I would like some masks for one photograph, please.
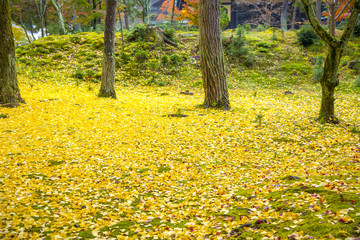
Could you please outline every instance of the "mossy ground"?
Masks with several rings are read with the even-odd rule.
[[[45,38],[17,50],[19,58],[19,85],[27,104],[15,109],[2,109],[0,123],[2,145],[0,149],[0,209],[0,238],[47,239],[198,239],[359,239],[360,211],[359,132],[353,130],[360,128],[358,90],[350,84],[356,75],[343,64],[340,72],[341,84],[337,93],[337,112],[341,119],[340,125],[319,124],[315,121],[320,101],[319,87],[311,83],[312,60],[318,52],[298,47],[293,31],[274,39],[272,31],[245,35],[256,60],[252,67],[232,64],[227,66],[229,71],[231,111],[223,111],[198,108],[203,100],[198,63],[190,57],[195,55],[196,33],[179,33],[182,43],[179,48],[152,49],[151,43],[140,44],[149,54],[151,61],[138,63],[131,53],[138,45],[127,42],[126,51],[130,57],[129,63],[118,65],[116,89],[118,100],[97,98],[98,86],[92,74],[85,76],[86,64],[92,64],[91,70],[98,74],[101,68],[101,35],[91,33]],[[158,62],[164,54],[177,54],[185,60],[175,75],[168,75],[173,66],[162,66],[153,70],[149,70],[149,62]],[[352,53],[359,47],[356,39],[349,43],[348,53],[344,57],[349,61],[357,57]],[[189,116],[183,118],[167,117],[178,112]],[[180,95],[179,91],[190,89],[195,95]],[[291,90],[292,94],[284,94],[284,90]]]

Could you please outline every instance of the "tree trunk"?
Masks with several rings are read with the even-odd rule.
[[[125,7],[124,16],[125,29],[129,30],[130,29],[129,25],[128,12],[128,11]],[[126,7],[126,1],[128,0],[123,0],[123,3]]]
[[[124,42],[123,31],[123,27],[121,15],[119,10],[117,10],[119,19],[121,33],[122,47],[122,54],[124,54]]]
[[[222,46],[220,32],[220,19],[219,0],[199,0],[199,27],[200,41],[199,45],[200,51],[200,58],[202,73],[205,95],[205,99],[204,103],[205,107],[211,107],[222,108],[225,110],[230,110],[230,105],[224,63],[224,59]]]
[[[0,106],[9,107],[15,107],[19,105],[19,103],[24,103],[24,101],[21,97],[18,85],[16,71],[15,53],[15,49],[10,12],[10,7],[9,0],[0,0],[0,40],[0,102]]]
[[[58,20],[59,28],[60,35],[65,35],[66,33],[64,22],[63,16],[61,11],[61,7],[62,7],[59,2],[59,0],[51,0],[54,7],[56,11],[58,16]]]
[[[177,0],[173,0],[172,12],[171,17],[171,27],[173,24],[174,17],[175,7],[175,1]]]
[[[115,84],[115,56],[114,52],[115,44],[115,32],[116,10],[116,0],[106,0],[106,17],[105,21],[104,42],[104,48],[102,73],[101,82],[101,86],[99,94],[99,97],[110,97],[116,100],[116,95],[114,86]]]
[[[288,13],[287,15],[288,9],[288,0],[284,0],[283,5],[282,11],[281,14],[281,28],[282,30],[287,31],[287,19]]]
[[[333,36],[335,36],[335,31],[336,21],[335,17],[336,13],[336,6],[335,1],[329,4],[330,6],[329,23],[329,33]]]
[[[303,4],[306,15],[311,25],[319,37],[320,37],[325,41],[328,46],[328,53],[325,62],[323,74],[320,81],[322,88],[322,93],[321,106],[318,120],[322,123],[328,122],[331,123],[338,123],[338,120],[335,115],[334,104],[335,99],[334,96],[334,90],[339,85],[338,72],[339,65],[341,57],[341,51],[346,45],[354,29],[356,20],[360,12],[360,0],[355,0],[350,17],[348,18],[346,26],[340,39],[336,39],[332,30],[328,33],[321,25],[314,12],[313,3],[309,0],[301,0]],[[332,17],[335,21],[335,13],[330,4],[330,20]],[[336,27],[333,23],[331,27]]]
[[[291,29],[295,29],[296,15],[297,11],[297,7],[295,5],[293,8],[293,14],[292,18]]]
[[[321,21],[321,3],[322,5],[321,0],[316,0],[316,14],[318,21],[322,22]]]
[[[341,56],[341,47],[328,47],[328,51],[327,56],[325,62],[324,71],[320,81],[322,88],[322,93],[321,106],[319,116],[319,121],[324,123],[327,122],[337,123],[338,121],[335,115],[334,104],[335,99],[334,96],[334,92],[335,88],[339,85],[338,74],[338,69]]]

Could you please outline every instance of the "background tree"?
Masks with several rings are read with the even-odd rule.
[[[141,14],[141,18],[144,24],[149,24],[150,22],[150,18],[151,4],[151,0],[137,0],[137,1],[139,5],[142,9]]]
[[[10,5],[8,0],[0,0],[0,52],[0,105],[2,106],[15,107],[19,105],[19,103],[24,103],[24,101],[21,97],[18,85],[16,72],[15,51],[14,37],[13,37],[11,17],[10,10]]]
[[[115,84],[115,55],[114,51],[115,45],[115,32],[116,10],[116,4],[117,4],[116,0],[106,0],[106,17],[105,21],[104,42],[104,48],[102,69],[101,84],[100,92],[99,93],[99,97],[111,97],[116,99],[116,95],[114,86]]]
[[[338,121],[335,115],[334,106],[334,90],[339,84],[338,73],[338,69],[341,57],[342,50],[347,43],[353,31],[358,16],[360,11],[360,0],[355,0],[351,14],[348,20],[344,32],[338,40],[335,36],[335,31],[329,28],[330,34],[323,28],[317,18],[311,0],[301,0],[303,4],[305,12],[310,23],[319,37],[323,39],[328,46],[327,56],[326,57],[323,74],[320,81],[322,89],[322,95],[320,112],[318,118],[320,122],[328,122],[337,123]],[[330,14],[335,17],[334,11]],[[335,10],[330,8],[330,12]]]
[[[179,20],[188,20],[190,25],[199,26],[199,0],[185,0],[184,3],[182,10],[176,10],[175,12],[179,14],[180,16],[176,19]]]
[[[65,0],[64,0],[61,2],[58,0],[51,0],[52,2],[52,4],[56,11],[58,18],[58,22],[60,35],[65,35],[66,33],[65,27],[64,20],[61,7],[62,8],[63,7]]]
[[[224,63],[224,59],[220,32],[220,8],[218,0],[199,0],[199,27],[200,41],[199,45],[200,51],[200,58],[205,95],[205,99],[204,103],[205,107],[211,107],[222,108],[226,110],[230,109],[230,105]]]
[[[44,20],[45,22],[45,15],[47,8],[48,0],[35,0],[39,17],[40,23],[41,36],[44,37],[45,35],[44,28],[45,30]]]
[[[285,31],[287,31],[287,27],[288,11],[288,7],[289,3],[288,0],[284,0],[283,3],[283,5],[281,13],[281,29]]]

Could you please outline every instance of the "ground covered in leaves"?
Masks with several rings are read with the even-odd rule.
[[[359,239],[360,211],[360,167],[359,124],[360,100],[357,95],[342,93],[337,94],[337,111],[342,120],[340,125],[321,125],[314,121],[319,107],[319,95],[317,91],[299,90],[289,94],[276,90],[231,90],[231,111],[206,110],[198,107],[204,98],[201,89],[191,90],[195,95],[178,94],[182,90],[174,87],[117,87],[118,100],[96,98],[98,86],[93,83],[73,83],[29,81],[25,76],[19,76],[22,94],[27,103],[15,109],[1,109],[0,130],[0,238],[30,239],[154,239]]]

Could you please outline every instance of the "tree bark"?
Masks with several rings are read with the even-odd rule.
[[[15,107],[19,105],[19,103],[25,103],[21,97],[20,92],[18,85],[16,72],[15,51],[15,47],[12,29],[9,0],[0,0],[0,52],[0,106],[9,107]]]
[[[292,20],[291,29],[295,29],[296,15],[297,11],[297,7],[295,6],[293,7],[293,11]]]
[[[337,123],[338,121],[335,115],[335,111],[334,104],[335,100],[334,95],[335,88],[339,85],[338,74],[338,69],[341,56],[341,47],[329,47],[325,62],[323,74],[320,81],[322,88],[322,95],[320,111],[319,116],[319,121],[324,123],[327,122]]]
[[[56,11],[58,16],[58,20],[59,28],[60,35],[65,35],[66,33],[64,22],[63,16],[61,10],[62,4],[59,3],[59,0],[51,0],[54,7]]]
[[[129,30],[130,29],[129,25],[128,12],[127,7],[126,7],[124,12],[124,17],[125,29]],[[123,0],[123,3],[125,6],[127,6],[126,3],[127,0]]]
[[[329,5],[330,5],[329,20],[329,33],[333,36],[335,36],[336,18],[335,20],[336,10],[336,5],[335,1],[331,1]]]
[[[353,6],[351,14],[347,22],[347,24],[340,39],[335,38],[334,34],[332,32],[328,33],[321,25],[317,18],[310,0],[301,0],[303,4],[305,12],[310,23],[319,37],[320,37],[326,42],[328,46],[328,50],[326,58],[324,67],[324,71],[320,81],[322,88],[322,95],[320,111],[318,120],[322,123],[328,122],[331,123],[338,123],[338,120],[335,115],[334,93],[335,89],[339,84],[338,76],[338,70],[341,57],[341,51],[346,45],[354,29],[356,20],[360,12],[360,0],[355,0],[354,6]],[[330,9],[332,16],[336,16],[330,6]]]
[[[221,108],[225,110],[230,110],[230,105],[224,63],[224,59],[222,45],[221,41],[219,0],[199,0],[199,25],[200,41],[199,45],[200,51],[200,59],[205,95],[205,99],[204,103],[205,107]]]
[[[171,17],[171,27],[173,24],[174,17],[175,7],[175,1],[177,0],[173,0],[173,3]]]
[[[322,22],[321,21],[321,0],[316,0],[316,14],[318,21]]]
[[[288,0],[284,0],[283,2],[283,6],[281,14],[281,29],[285,31],[287,31],[287,21],[288,13],[287,15],[288,11]]]
[[[116,4],[117,4],[116,0],[106,0],[106,17],[105,21],[104,42],[104,47],[103,62],[101,82],[101,86],[99,94],[99,97],[110,97],[116,100],[116,95],[114,86],[115,84],[115,56],[114,52],[115,44],[115,32],[116,10]]]

